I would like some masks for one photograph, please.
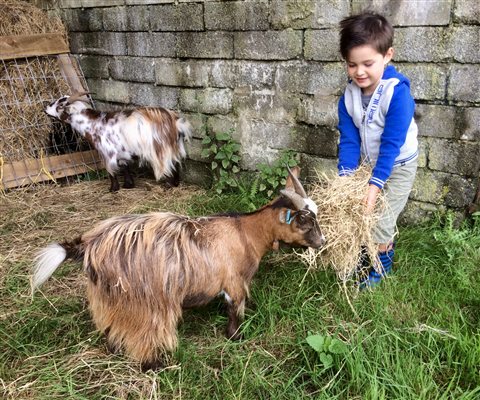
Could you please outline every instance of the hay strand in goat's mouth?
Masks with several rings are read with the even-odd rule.
[[[309,188],[310,197],[318,206],[318,212],[317,216],[320,227],[327,240],[326,245],[320,249],[309,249],[304,252],[297,252],[298,256],[312,269],[321,268],[332,268],[342,281],[350,280],[355,276],[361,253],[365,254],[371,260],[377,260],[377,245],[372,236],[374,228],[385,208],[385,200],[383,192],[379,193],[374,211],[370,214],[366,215],[364,202],[371,176],[371,168],[362,165],[352,176],[334,177],[318,173],[317,183],[312,184]]]

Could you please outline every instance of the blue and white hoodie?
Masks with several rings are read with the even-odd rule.
[[[353,81],[349,81],[344,94],[340,99],[338,108],[339,118],[338,128],[340,133],[338,170],[340,175],[350,175],[358,168],[361,159],[374,167],[370,183],[382,188],[391,174],[393,167],[407,164],[418,157],[417,125],[414,120],[415,103],[410,93],[410,81],[392,66],[388,66],[372,96],[366,110],[362,107],[361,90]]]

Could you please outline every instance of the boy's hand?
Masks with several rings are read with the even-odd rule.
[[[372,213],[374,209],[376,202],[377,197],[379,192],[380,192],[380,188],[375,185],[371,184],[370,184],[364,201],[365,203],[365,212],[367,215]]]

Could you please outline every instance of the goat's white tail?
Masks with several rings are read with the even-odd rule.
[[[35,258],[35,265],[31,282],[32,293],[47,280],[63,262],[67,257],[67,250],[58,243],[52,243],[40,251]]]

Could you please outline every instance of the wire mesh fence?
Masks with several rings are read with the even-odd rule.
[[[0,60],[0,190],[45,181],[56,181],[61,178],[62,182],[70,183],[82,179],[99,178],[102,166],[97,154],[83,138],[78,135],[67,125],[52,119],[44,112],[46,105],[66,94],[70,94],[74,91],[87,88],[86,81],[76,61],[71,55],[40,56],[7,60]]]

